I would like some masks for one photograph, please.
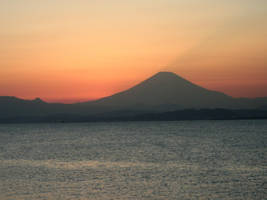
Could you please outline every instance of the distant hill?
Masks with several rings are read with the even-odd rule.
[[[31,100],[27,100],[19,99],[15,97],[3,96],[1,96],[0,99],[0,117],[6,116],[23,115],[28,113],[37,114],[41,111],[43,111],[43,109],[41,108],[47,107],[48,104],[44,102],[40,99]]]
[[[135,116],[145,116],[149,117],[156,116],[153,114],[168,113],[159,117],[166,116],[173,111],[179,113],[179,119],[184,118],[178,110],[192,110],[196,111],[201,109],[202,113],[199,117],[203,116],[203,109],[214,110],[209,112],[213,114],[207,118],[212,117],[215,112],[217,117],[226,112],[219,109],[238,110],[238,118],[244,117],[246,113],[246,117],[251,117],[256,116],[262,118],[266,114],[256,110],[267,110],[267,98],[234,98],[223,93],[209,90],[192,83],[173,73],[169,72],[159,72],[141,83],[125,91],[94,101],[71,104],[49,103],[45,102],[38,98],[31,100],[25,100],[14,97],[0,97],[0,122],[33,121],[92,121],[127,118],[130,119],[139,119]],[[187,115],[196,115],[195,112],[186,111],[187,119],[191,118]],[[240,110],[254,110],[252,112],[240,112]]]

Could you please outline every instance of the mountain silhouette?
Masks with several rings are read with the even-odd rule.
[[[143,116],[142,119],[154,118],[157,113],[156,119],[161,119],[164,115],[163,119],[182,119],[186,115],[186,119],[196,119],[190,115],[196,115],[195,112],[199,113],[198,118],[209,119],[214,117],[219,118],[224,118],[232,113],[239,118],[245,117],[247,118],[252,117],[264,117],[266,113],[258,112],[260,110],[267,110],[267,97],[257,98],[234,98],[223,93],[206,89],[195,84],[171,72],[160,72],[129,89],[98,100],[72,104],[52,103],[45,102],[39,98],[32,100],[25,100],[14,97],[0,97],[0,122],[10,122],[61,121],[97,121],[115,119],[140,119],[135,116]],[[225,115],[226,111],[221,109],[234,110],[238,110],[234,112],[227,111],[228,115]],[[190,111],[181,112],[179,111],[188,109]],[[202,112],[196,111],[202,109]],[[165,113],[163,116],[159,113]],[[239,111],[240,109],[245,111]]]
[[[233,98],[224,94],[223,93],[209,90],[196,85],[171,72],[159,72],[150,78],[131,88],[127,90],[99,100],[94,102],[95,105],[112,106],[124,108],[131,107],[131,108],[138,107],[150,108],[157,109],[166,107],[167,108],[213,108],[222,107],[227,108],[232,107],[231,103]]]

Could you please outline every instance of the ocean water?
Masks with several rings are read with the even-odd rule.
[[[267,198],[267,120],[245,120],[243,121],[190,121],[168,122],[139,122],[105,123],[49,124],[0,124],[0,200],[22,200],[57,199],[61,200],[76,199],[118,200],[134,199],[138,200],[147,199],[155,200],[160,199],[189,199],[213,199],[258,199],[262,200]]]

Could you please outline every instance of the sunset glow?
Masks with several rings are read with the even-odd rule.
[[[110,95],[116,92],[129,88],[159,71],[172,71],[191,81],[209,89],[220,91],[235,97],[250,97],[267,96],[267,0],[238,0],[234,1],[204,0],[195,1],[187,0],[143,0],[127,1],[117,0],[113,1],[57,0],[12,0],[1,0],[0,8],[0,96],[15,96],[28,99],[39,97],[47,101],[71,102],[91,100]]]

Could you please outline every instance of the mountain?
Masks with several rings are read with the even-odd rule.
[[[105,98],[99,100],[94,102],[90,102],[90,104],[99,105],[107,107],[126,108],[139,109],[137,108],[153,109],[151,110],[174,108],[178,109],[191,108],[216,108],[220,107],[229,108],[233,107],[232,102],[233,98],[222,93],[205,89],[192,83],[173,73],[169,72],[159,72],[150,78],[131,88],[127,90]]]
[[[258,117],[262,117],[266,114],[256,110],[267,110],[267,97],[250,99],[248,98],[234,98],[223,93],[206,89],[195,84],[171,72],[160,72],[131,88],[122,92],[94,101],[71,104],[48,103],[38,98],[31,100],[25,100],[14,97],[0,97],[0,122],[50,121],[92,121],[116,119],[139,119],[134,116],[141,116],[145,114],[150,117],[155,114],[165,113],[174,112],[181,110],[192,109],[196,110],[210,109],[215,111],[208,112],[207,118],[215,116],[218,118],[225,112],[219,109],[237,110],[235,116]],[[196,112],[187,111],[185,112],[178,112],[179,116],[177,119],[183,118],[183,113],[187,113],[187,119],[191,119],[189,115]],[[240,112],[239,109],[247,110],[254,109],[253,113],[252,111]],[[198,111],[200,113],[199,117],[204,116],[202,112]]]

